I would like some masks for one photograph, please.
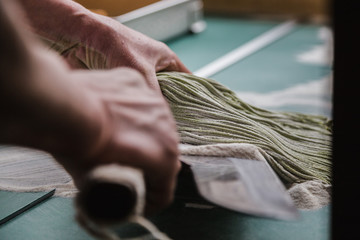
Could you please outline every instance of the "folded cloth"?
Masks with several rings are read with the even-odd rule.
[[[186,155],[210,156],[221,157],[232,157],[255,160],[265,161],[269,157],[265,151],[253,145],[249,144],[229,143],[231,144],[219,144],[201,145],[197,146],[185,144],[180,145],[181,154]],[[294,200],[294,205],[299,209],[308,210],[315,210],[327,205],[331,202],[331,185],[318,180],[309,180],[304,182],[298,183],[286,184],[290,197]]]
[[[32,192],[49,191],[56,188],[55,195],[63,197],[73,197],[77,192],[71,177],[55,160],[51,155],[43,151],[23,147],[6,145],[2,145],[0,148],[0,190],[23,192]]]

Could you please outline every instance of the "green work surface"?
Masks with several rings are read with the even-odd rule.
[[[0,226],[0,239],[5,240],[26,239],[31,240],[74,239],[93,239],[85,233],[77,224],[74,220],[74,211],[71,198],[58,198],[54,197],[25,212],[20,216]],[[29,193],[23,193],[22,199],[27,199]]]
[[[298,24],[289,34],[247,57],[210,77],[220,82],[234,91],[258,93],[262,94],[266,96],[281,91],[285,94],[298,86],[302,85],[306,88],[307,83],[311,89],[311,83],[329,76],[332,70],[332,65],[324,63],[302,63],[297,60],[298,55],[310,51],[316,46],[320,46],[324,43],[320,35],[326,26]],[[193,35],[167,42],[169,46],[180,58],[189,69],[194,72],[214,60],[226,54],[264,32],[282,23],[283,22],[270,22],[243,20],[230,18],[229,19],[213,17],[207,19],[207,29],[202,33],[197,35]],[[324,108],[321,104],[316,104],[317,101],[323,104],[331,105],[332,96],[327,93],[320,95],[314,100],[314,104],[308,103],[307,104],[295,103],[290,99],[287,104],[267,106],[256,105],[270,110],[291,111],[331,116],[331,109],[328,107]],[[298,98],[307,99],[306,95],[300,96],[299,94]],[[241,93],[238,97],[242,98]],[[244,97],[243,100],[248,101]]]
[[[328,75],[331,69],[329,65],[300,64],[296,62],[294,56],[322,42],[317,37],[320,26],[314,25],[300,25],[293,29],[291,33],[231,66],[218,73],[211,77],[227,86],[233,90],[246,90],[260,92],[264,92],[281,89],[297,83],[302,83],[307,80],[314,80]],[[220,57],[251,40],[266,31],[282,23],[280,22],[244,21],[246,20],[215,18],[214,17],[207,20],[207,28],[203,33],[191,35],[180,39],[176,39],[167,43],[189,69],[194,72],[214,60]]]
[[[295,221],[280,221],[249,216],[229,211],[219,207],[204,209],[189,207],[188,203],[199,200],[185,197],[182,193],[194,190],[187,189],[187,185],[182,185],[181,193],[176,195],[175,201],[169,208],[151,219],[160,229],[176,240],[242,240],[298,240],[328,240],[330,236],[330,205],[317,210],[305,211],[300,211],[301,218]],[[219,73],[212,77],[236,91],[265,93],[285,89],[327,76],[330,71],[330,67],[326,65],[315,65],[301,64],[294,60],[294,55],[306,50],[314,45],[319,44],[317,33],[320,27],[315,25],[300,25],[291,34]],[[194,71],[277,25],[278,22],[255,21],[230,18],[206,17],[207,28],[203,33],[196,35],[189,35],[167,42],[189,69]],[[75,213],[72,199],[54,197],[31,209],[5,224],[0,226],[0,240],[54,240],[59,239],[76,240],[93,239],[75,222]],[[0,192],[0,199],[2,213],[15,208],[32,199],[36,195],[29,193],[23,193],[10,196],[10,193]],[[273,107],[282,110],[292,110],[322,114],[329,114],[329,110],[323,111],[319,108],[314,108],[308,105],[290,105]],[[118,231],[123,236],[136,234],[141,230],[135,230],[130,226],[125,226]]]
[[[35,201],[39,198],[43,196],[45,193],[39,192],[41,193],[29,193],[25,195],[22,193],[16,192],[0,191],[0,219],[1,223],[5,219],[12,214],[28,205],[30,203]]]
[[[214,75],[213,78],[217,79],[232,89],[237,89],[240,87],[242,91],[248,91],[265,92],[277,90],[307,81],[321,78],[328,75],[330,71],[330,67],[325,65],[304,64],[300,64],[296,60],[296,55],[307,50],[311,47],[321,43],[316,37],[319,30],[319,26],[309,26],[299,25],[290,34],[259,51],[219,73]]]
[[[237,47],[247,42],[266,31],[276,26],[279,22],[259,21],[247,21],[231,18],[217,18],[213,17],[206,19],[207,27],[203,33],[189,35],[185,37],[167,42],[170,47],[191,71],[195,71],[214,60]]]
[[[309,239],[316,240],[322,240],[329,239],[329,221],[330,207],[328,206],[316,211],[301,211],[301,216],[299,220],[293,221],[280,221],[253,217],[237,213],[231,212],[221,208],[205,209],[199,209],[187,207],[182,199],[178,199],[166,210],[151,219],[156,225],[170,237],[175,240],[200,240],[204,239],[225,240],[248,240],[252,239],[257,240],[286,240],[305,240]],[[38,206],[32,210],[25,213],[17,219],[9,222],[0,227],[0,239],[5,240],[40,240],[44,239],[49,240],[77,240],[94,239],[78,226],[74,219],[74,209],[72,199],[54,197]],[[137,234],[139,230],[134,231],[134,227],[130,226],[125,226],[119,231],[121,236],[126,237]]]

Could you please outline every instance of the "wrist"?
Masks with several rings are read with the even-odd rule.
[[[0,29],[5,33],[4,46],[8,46],[0,57],[1,66],[0,79],[0,107],[2,111],[0,119],[0,143],[19,145],[40,149],[62,158],[59,162],[71,170],[84,159],[92,158],[108,141],[110,124],[100,99],[87,88],[81,80],[81,71],[70,71],[63,60],[58,56],[42,47],[15,19],[11,19],[5,13],[0,16]]]
[[[4,143],[20,145],[40,149],[56,155],[72,159],[76,158],[80,159],[84,159],[94,155],[104,142],[106,142],[107,117],[99,99],[88,91],[79,79],[77,71],[70,71],[58,56],[51,54],[45,50],[38,48],[33,50],[30,69],[25,79],[12,79],[3,91],[7,93],[1,96],[1,107],[3,111],[3,116],[0,120],[1,126],[0,125],[1,132],[0,141]]]

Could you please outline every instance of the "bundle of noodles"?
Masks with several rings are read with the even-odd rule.
[[[165,73],[158,73],[157,75],[162,92],[168,101],[176,121],[181,143],[199,145],[219,143],[246,143],[255,145],[265,151],[268,156],[266,159],[282,180],[289,183],[302,182],[316,179],[327,183],[331,183],[331,148],[332,122],[327,117],[285,112],[275,112],[262,109],[249,105],[238,98],[234,92],[214,80],[207,79],[184,73],[169,72]]]

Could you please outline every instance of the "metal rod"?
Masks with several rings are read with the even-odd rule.
[[[281,38],[291,32],[296,25],[296,22],[293,20],[289,20],[275,27],[253,39],[221,57],[203,67],[195,72],[194,71],[194,75],[207,78],[219,72],[246,57],[252,54],[270,44]]]
[[[38,198],[21,208],[14,212],[2,219],[0,219],[0,225],[4,224],[5,223],[23,213],[37,205],[53,196],[55,192],[55,189],[54,189],[50,191]]]

